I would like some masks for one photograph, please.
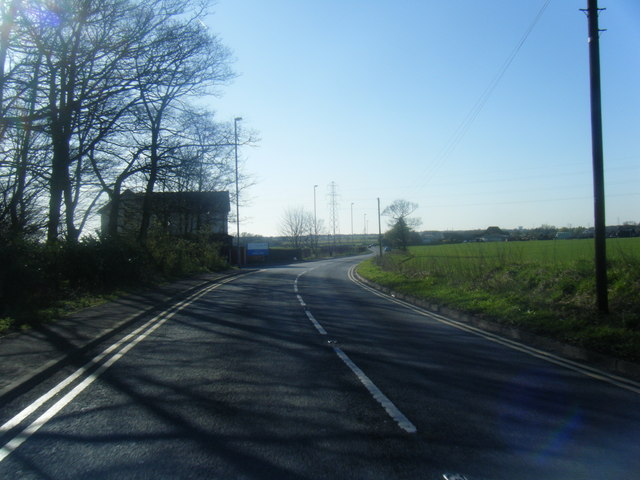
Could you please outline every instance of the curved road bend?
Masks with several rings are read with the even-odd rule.
[[[338,259],[260,270],[215,284],[158,316],[136,325],[117,344],[104,344],[87,356],[85,364],[66,369],[0,410],[0,478],[43,479],[202,478],[231,479],[442,479],[445,473],[461,473],[469,479],[585,479],[628,478],[640,468],[640,385],[595,372],[463,329],[358,285],[348,273],[359,259]]]

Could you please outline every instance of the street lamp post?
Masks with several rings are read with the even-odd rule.
[[[313,189],[314,195],[314,225],[313,229],[314,237],[315,254],[317,255],[318,243],[318,236],[317,219],[316,198],[316,190],[318,186],[319,185],[314,185]]]
[[[353,210],[354,202],[351,202],[351,239],[352,247],[353,249],[354,240],[353,221]]]
[[[237,128],[238,122],[242,120],[242,117],[235,117],[234,120],[234,132],[235,160],[235,177],[236,199],[236,204],[237,248],[237,265],[241,267],[240,233],[240,228],[239,205],[239,192],[238,169],[238,135]]]

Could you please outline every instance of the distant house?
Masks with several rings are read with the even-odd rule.
[[[640,236],[640,225],[626,224],[615,227],[615,231],[611,232],[607,232],[608,236],[615,237],[623,238],[628,237],[636,237]]]
[[[162,233],[179,236],[198,233],[219,236],[228,241],[228,215],[230,211],[229,192],[155,192],[151,194],[151,228]],[[141,224],[144,193],[136,193],[126,190],[120,197],[117,222],[117,233],[125,235],[137,235]],[[107,233],[112,208],[111,202],[100,209],[102,231]]]
[[[557,232],[555,236],[555,239],[563,240],[564,239],[572,239],[573,237],[573,233],[569,231],[560,231],[562,232]]]
[[[443,241],[445,237],[442,232],[432,231],[425,231],[420,233],[421,238],[423,244],[435,244],[439,243]]]
[[[496,226],[490,226],[478,239],[479,241],[484,242],[503,242],[509,240],[509,235]]]

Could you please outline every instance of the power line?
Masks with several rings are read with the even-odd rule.
[[[492,80],[456,129],[437,157],[433,165],[424,172],[423,177],[427,177],[420,186],[422,189],[434,177],[437,172],[446,162],[462,140],[486,104],[501,80],[539,21],[551,0],[546,0],[523,35]]]

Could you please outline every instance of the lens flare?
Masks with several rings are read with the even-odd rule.
[[[545,464],[548,460],[564,455],[583,425],[583,415],[581,409],[571,397],[569,389],[559,377],[550,375],[543,370],[532,370],[515,375],[502,393],[499,421],[502,436],[505,441],[516,453],[529,455],[537,464]]]

